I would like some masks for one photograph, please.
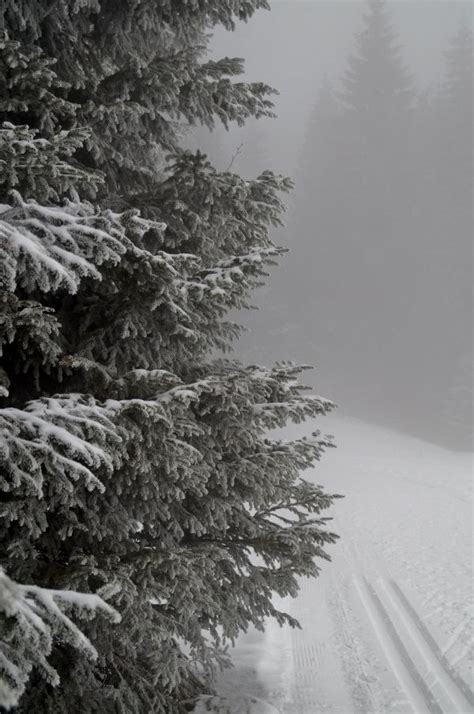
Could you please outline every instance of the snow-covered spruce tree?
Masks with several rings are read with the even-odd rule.
[[[288,442],[268,436],[271,429],[328,411],[331,402],[305,393],[297,380],[302,370],[294,366],[246,367],[227,359],[210,360],[216,348],[227,348],[240,329],[225,319],[229,311],[246,305],[250,293],[280,252],[269,240],[269,227],[279,224],[282,208],[278,193],[291,187],[287,180],[266,172],[254,181],[215,171],[203,156],[178,151],[179,122],[238,121],[272,112],[266,87],[231,80],[241,69],[240,61],[205,62],[202,58],[208,27],[219,22],[231,28],[234,17],[245,19],[264,2],[84,2],[72,8],[69,2],[4,3],[2,21],[8,32],[1,46],[0,138],[1,332],[1,562],[16,591],[18,602],[29,587],[46,589],[42,602],[84,602],[74,591],[99,596],[122,615],[120,625],[99,618],[81,627],[99,657],[95,662],[74,652],[75,638],[63,636],[51,621],[46,657],[61,681],[58,686],[45,677],[37,645],[32,651],[37,660],[19,711],[184,712],[220,654],[221,645],[251,623],[261,627],[265,616],[292,621],[273,607],[271,594],[296,594],[298,575],[318,575],[317,558],[326,558],[325,545],[335,540],[321,514],[334,498],[300,478],[300,471],[312,465],[330,441],[320,436]],[[172,149],[174,154],[165,165],[163,156]]]

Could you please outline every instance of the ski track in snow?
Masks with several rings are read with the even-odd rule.
[[[331,429],[339,448],[328,453],[308,479],[325,484],[327,489],[347,495],[335,504],[333,528],[342,538],[331,550],[333,562],[325,566],[319,579],[302,581],[299,598],[282,603],[302,624],[302,631],[271,626],[265,635],[259,635],[255,683],[248,683],[284,714],[469,714],[474,712],[473,677],[474,648],[472,559],[473,555],[472,456],[451,452],[396,432],[354,421],[331,419]],[[296,426],[285,438],[300,435]]]

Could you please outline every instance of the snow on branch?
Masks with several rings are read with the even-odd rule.
[[[57,686],[60,681],[58,674],[47,660],[52,651],[55,639],[68,644],[91,660],[97,660],[97,650],[68,615],[73,612],[80,617],[90,619],[99,613],[115,623],[120,622],[120,614],[97,595],[81,593],[67,590],[51,590],[31,585],[18,584],[10,579],[0,567],[0,707],[10,710],[17,705],[33,669],[37,668],[53,686]]]
[[[40,205],[34,200],[24,201],[18,192],[12,192],[13,206],[4,207],[0,214],[0,258],[3,266],[0,276],[1,285],[12,292],[18,284],[29,291],[39,288],[44,293],[62,288],[71,293],[76,293],[80,282],[84,277],[92,277],[100,281],[101,275],[96,267],[107,261],[118,262],[125,249],[123,242],[124,229],[120,221],[120,215],[109,212],[99,213],[91,204],[68,201],[61,207]]]
[[[61,502],[72,498],[77,483],[82,483],[88,491],[97,489],[103,493],[104,487],[97,473],[111,471],[113,467],[112,446],[121,440],[110,418],[110,412],[96,403],[92,398],[87,399],[79,395],[70,394],[30,402],[25,409],[11,408],[0,409],[0,489],[5,495],[0,511],[5,525],[16,520],[38,535],[43,525],[27,511],[33,508],[38,499],[43,498],[44,484],[48,484],[49,501],[54,501],[54,495]],[[18,496],[12,501],[9,495]]]
[[[38,136],[36,131],[26,126],[20,126],[5,122],[0,125],[0,189],[4,191],[24,187],[31,196],[32,192],[39,200],[55,199],[69,191],[77,190],[80,185],[86,186],[94,193],[103,180],[103,174],[85,170],[72,163],[70,158],[84,143],[90,134],[87,130],[79,128],[57,132],[49,140]]]

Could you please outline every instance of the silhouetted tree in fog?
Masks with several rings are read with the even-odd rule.
[[[324,351],[316,354],[334,385],[339,383],[340,399],[348,404],[359,399],[362,383],[368,414],[372,410],[370,391],[378,395],[382,383],[386,390],[399,379],[388,373],[386,353],[390,342],[397,344],[400,327],[400,316],[406,308],[407,293],[399,289],[404,260],[400,244],[402,206],[407,200],[407,158],[410,154],[414,95],[411,77],[403,65],[385,6],[379,2],[370,2],[343,78],[340,92],[334,96],[327,85],[320,93],[310,124],[302,157],[294,217],[298,239],[306,247],[288,261],[295,269],[295,276],[288,299],[303,323],[302,344],[317,343],[324,345]],[[387,262],[390,262],[393,277],[387,276]]]
[[[337,228],[333,241],[334,254],[344,266],[344,284],[349,289],[338,322],[350,338],[354,353],[351,358],[355,368],[360,370],[362,380],[370,379],[377,393],[382,386],[391,401],[398,390],[401,376],[395,367],[400,361],[393,357],[404,349],[400,341],[400,333],[410,294],[407,290],[406,253],[403,247],[406,216],[410,202],[409,182],[414,92],[411,77],[402,62],[395,32],[391,25],[387,9],[382,2],[372,0],[364,17],[364,28],[356,36],[355,51],[349,59],[341,94],[343,115],[337,131],[345,152],[338,166],[336,190],[342,202],[336,216]]]
[[[378,135],[380,129],[386,130],[387,125],[383,126],[382,121],[391,122],[409,109],[413,99],[412,82],[401,59],[395,30],[391,24],[387,8],[383,0],[368,0],[368,10],[364,15],[364,27],[355,37],[355,52],[350,56],[343,80],[344,91],[341,96],[344,102],[353,112],[353,118],[361,120],[361,129],[370,128]],[[374,140],[374,134],[369,139]]]

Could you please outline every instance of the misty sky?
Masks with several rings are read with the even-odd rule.
[[[293,174],[302,137],[315,96],[324,76],[336,83],[346,64],[347,56],[353,46],[353,35],[359,28],[366,3],[362,0],[272,0],[270,12],[258,11],[248,24],[239,23],[234,32],[217,29],[212,44],[215,57],[236,56],[245,58],[246,78],[255,81],[264,81],[279,90],[280,95],[275,101],[278,119],[261,121],[269,135],[274,165],[268,167],[278,171]],[[403,47],[406,63],[424,86],[436,85],[442,78],[443,52],[450,37],[462,19],[472,22],[473,3],[465,0],[389,0],[388,4]],[[231,130],[225,141],[230,156],[240,141],[239,131]]]

